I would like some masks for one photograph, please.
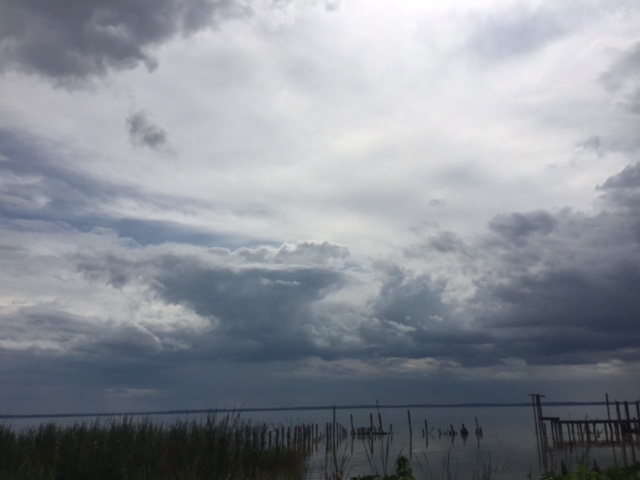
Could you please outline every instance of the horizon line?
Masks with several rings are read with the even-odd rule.
[[[398,404],[360,404],[330,405],[261,407],[250,407],[234,408],[230,407],[198,409],[179,409],[157,410],[92,413],[84,412],[62,413],[0,414],[0,419],[70,418],[93,417],[140,416],[183,414],[202,414],[256,412],[296,411],[364,409],[370,408],[377,409],[408,408],[451,408],[474,407],[482,408],[501,407],[517,407],[532,406],[531,402],[467,402],[463,403],[420,403]],[[553,401],[542,404],[548,406],[565,406],[574,405],[578,406],[599,405],[606,405],[606,401]]]

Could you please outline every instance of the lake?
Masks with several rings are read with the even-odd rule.
[[[530,405],[522,406],[427,407],[336,410],[336,421],[350,430],[352,415],[354,427],[369,427],[373,416],[373,426],[379,426],[378,411],[385,431],[392,425],[394,434],[366,439],[350,438],[337,449],[337,458],[347,457],[346,473],[350,475],[364,475],[373,473],[392,473],[394,460],[401,454],[410,458],[416,478],[472,478],[475,473],[480,477],[483,471],[492,470],[491,479],[526,479],[530,473],[537,477],[542,471],[536,437],[533,410]],[[562,461],[571,468],[578,462],[597,462],[601,468],[623,462],[621,447],[594,445],[586,446],[547,451],[547,465],[559,471]],[[544,415],[558,416],[564,419],[607,418],[606,407],[601,405],[543,406]],[[310,412],[288,412],[284,421],[293,424],[297,421],[310,421],[322,424],[332,421],[332,413],[329,409]],[[332,455],[327,459],[323,448],[312,459],[310,479],[322,479],[326,470],[331,471]],[[263,417],[266,421],[277,421],[277,415],[282,422],[282,412],[270,413]],[[455,436],[439,435],[451,426],[458,432]],[[470,433],[465,441],[459,433],[463,423]],[[483,433],[481,438],[475,435],[476,417]],[[430,432],[428,439],[423,435],[425,419]],[[412,432],[410,436],[407,409],[411,414]],[[635,462],[635,457],[626,460]]]
[[[393,435],[358,438],[346,437],[335,449],[328,452],[323,443],[318,446],[310,460],[309,480],[325,479],[325,472],[335,472],[335,461],[341,464],[344,460],[344,471],[349,476],[392,473],[396,459],[400,454],[410,458],[415,478],[441,479],[482,477],[482,473],[491,470],[491,479],[526,479],[530,473],[535,479],[541,472],[541,459],[538,451],[532,405],[514,406],[395,407],[337,408],[334,421],[350,431],[352,420],[354,428],[369,427],[373,418],[373,426],[378,427],[380,417],[384,431],[393,430]],[[590,465],[594,460],[602,467],[636,461],[637,445],[633,448],[593,445],[547,451],[546,464],[558,471],[562,461],[570,467],[586,459]],[[247,411],[241,413],[241,418],[257,423],[266,423],[285,427],[305,423],[319,424],[319,431],[324,432],[325,424],[333,422],[333,409],[328,407],[309,410],[264,411]],[[606,406],[600,405],[543,406],[544,415],[560,417],[564,419],[607,418]],[[156,421],[171,423],[177,420],[198,420],[206,414],[182,412],[169,415],[144,415]],[[53,419],[19,419],[3,420],[18,428],[47,421],[66,424],[84,420],[75,418],[57,418]],[[470,434],[464,440],[459,434],[464,423]],[[482,430],[482,437],[475,436],[476,418]],[[457,433],[454,437],[444,433],[452,425]],[[424,433],[425,419],[430,433],[427,438]],[[410,433],[407,409],[411,416],[412,435]]]

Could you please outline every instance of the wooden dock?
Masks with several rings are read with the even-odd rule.
[[[561,446],[581,444],[635,442],[640,442],[640,401],[632,402],[626,401],[622,402],[614,401],[616,417],[612,418],[608,394],[606,397],[607,415],[605,419],[564,420],[558,417],[545,416],[542,412],[541,398],[545,395],[531,394],[534,413],[536,433],[540,442],[544,443],[543,447]]]

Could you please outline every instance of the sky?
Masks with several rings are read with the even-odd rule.
[[[637,0],[439,1],[383,0],[0,0],[0,414],[367,404],[529,402],[528,393],[546,394],[548,400],[640,399],[640,7]]]

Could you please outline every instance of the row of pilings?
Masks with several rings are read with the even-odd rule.
[[[536,427],[536,433],[550,445],[560,446],[568,444],[606,442],[607,443],[630,441],[640,442],[640,401],[633,402],[623,401],[625,402],[614,401],[615,417],[612,417],[610,403],[606,395],[607,419],[599,419],[569,420],[551,416],[545,416],[542,412],[541,399],[545,395],[531,394],[532,398]]]
[[[535,394],[530,394],[534,413],[535,428],[539,458],[541,459],[541,466],[547,468],[547,456],[552,449],[572,448],[577,445],[609,445],[622,448],[622,454],[626,456],[628,450],[631,458],[636,462],[636,448],[640,443],[640,401],[633,402],[623,401],[609,402],[608,394],[606,394],[607,419],[592,419],[586,418],[582,420],[564,419],[553,416],[545,416],[542,411],[542,399],[545,395]]]
[[[322,448],[330,452],[343,445],[346,440],[357,440],[381,438],[387,437],[391,439],[394,434],[394,429],[391,423],[385,429],[380,411],[375,418],[373,413],[369,413],[369,424],[365,426],[358,426],[354,425],[353,415],[350,415],[350,429],[344,426],[336,420],[336,407],[332,407],[332,420],[323,424],[313,423],[303,423],[289,426],[269,424],[245,425],[237,432],[237,443],[256,450],[271,449],[293,449],[310,452],[317,452]],[[421,431],[421,438],[429,446],[429,438],[434,438],[433,427],[429,428],[428,422],[424,418],[424,424],[419,426]],[[411,454],[414,439],[411,412],[407,409],[407,422],[409,430],[409,453]],[[451,424],[444,432],[438,428],[435,436],[449,436],[452,440],[458,433]],[[476,434],[480,439],[482,435],[482,429],[478,426],[476,417]],[[466,441],[466,430],[460,430],[460,437]]]

